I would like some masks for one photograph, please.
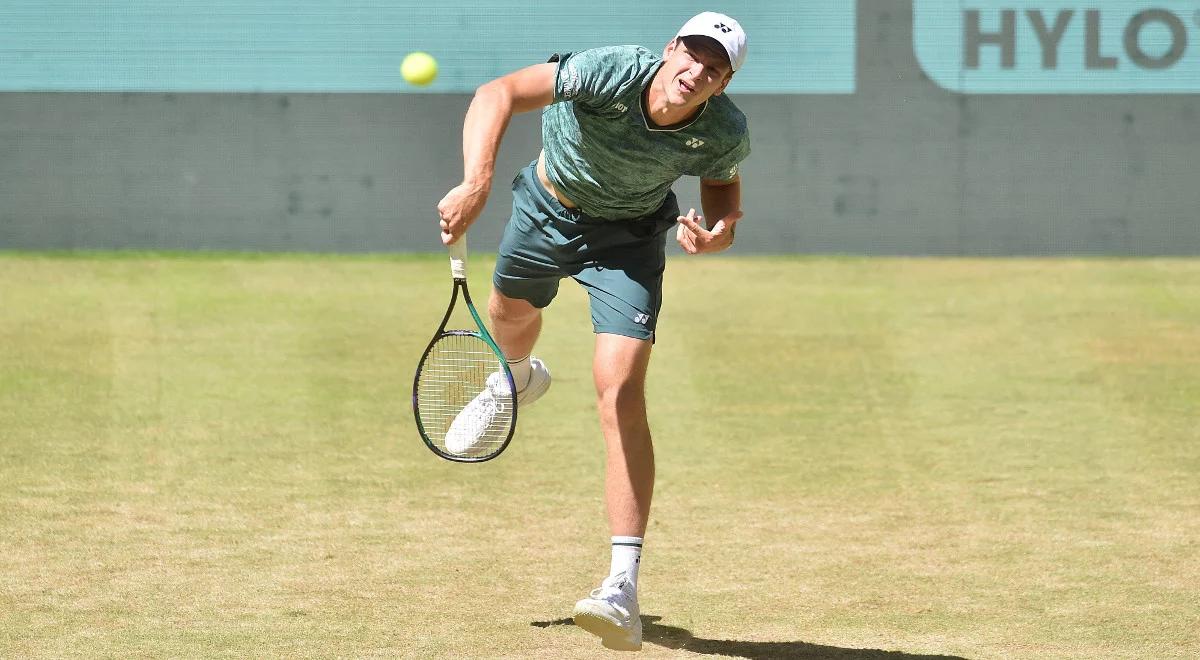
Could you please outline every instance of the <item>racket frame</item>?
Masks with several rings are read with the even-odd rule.
[[[413,380],[412,403],[414,418],[420,436],[427,447],[441,458],[459,463],[482,463],[496,458],[507,448],[515,432],[518,410],[515,381],[503,353],[486,328],[477,311],[470,296],[465,270],[466,240],[465,235],[449,247],[453,282],[451,300],[435,334],[428,344],[417,366]],[[465,456],[451,453],[440,448],[430,439],[422,421],[419,408],[419,392],[421,372],[435,345],[442,339],[451,336],[473,336],[485,341],[496,357],[510,388],[512,412],[507,436],[500,447],[481,456]],[[446,330],[447,325],[458,300],[460,290],[468,311],[477,326],[476,330],[458,329]]]

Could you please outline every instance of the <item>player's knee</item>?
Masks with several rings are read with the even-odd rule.
[[[644,409],[644,382],[640,379],[633,378],[628,374],[620,374],[598,373],[596,377],[596,389],[598,406],[602,412],[620,413],[635,410]]]

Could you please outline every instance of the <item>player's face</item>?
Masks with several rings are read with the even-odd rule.
[[[663,90],[669,103],[673,105],[690,106],[699,105],[713,96],[721,93],[731,80],[733,73],[727,59],[720,55],[701,50],[689,50],[683,39],[676,39],[669,43],[664,51],[664,67],[669,75],[665,81]]]

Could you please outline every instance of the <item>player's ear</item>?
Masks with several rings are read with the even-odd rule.
[[[679,42],[680,41],[678,37],[674,37],[667,43],[664,49],[663,54],[663,60],[668,59],[677,47]]]
[[[733,75],[733,71],[729,71],[725,76],[720,87],[713,93],[713,96],[717,96],[723,93],[732,80]]]

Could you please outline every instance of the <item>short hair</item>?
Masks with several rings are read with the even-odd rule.
[[[686,47],[688,51],[703,54],[726,63],[732,72],[732,65],[727,52],[722,44],[711,37],[700,35],[687,35],[689,36],[677,37],[677,42],[682,42]]]

